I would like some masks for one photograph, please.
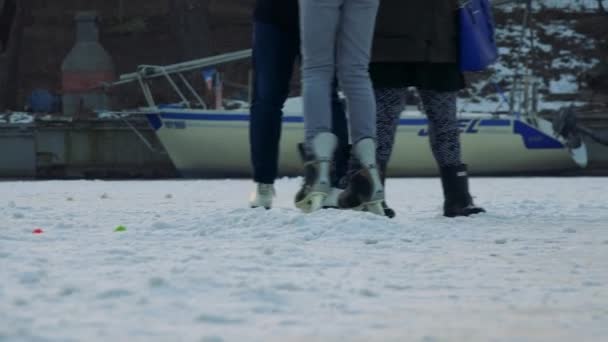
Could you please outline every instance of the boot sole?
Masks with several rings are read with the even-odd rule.
[[[383,200],[378,200],[376,201],[372,201],[364,203],[356,207],[352,208],[352,210],[364,212],[369,212],[378,215],[382,216],[386,216],[384,209],[382,205]]]
[[[483,210],[476,210],[468,212],[444,212],[444,216],[449,218],[464,217],[469,217],[478,215],[486,213],[486,211],[482,209]]]
[[[267,210],[269,210],[273,207],[269,206],[250,206],[251,209],[263,208]]]
[[[296,207],[302,211],[306,213],[311,213],[315,211],[319,210],[323,208],[324,201],[328,194],[323,192],[312,192],[307,195],[300,201],[295,203]]]

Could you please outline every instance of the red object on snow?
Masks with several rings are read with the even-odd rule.
[[[42,234],[44,231],[40,228],[35,229],[33,230],[33,234]]]

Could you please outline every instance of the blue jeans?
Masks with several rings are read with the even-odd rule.
[[[253,98],[250,115],[250,148],[253,171],[253,177],[255,182],[270,184],[274,183],[278,173],[279,143],[281,135],[283,107],[289,94],[294,65],[300,54],[300,41],[298,32],[286,31],[275,25],[261,22],[254,22],[253,52],[253,67],[254,71]],[[332,92],[332,105],[334,134],[338,135],[339,145],[343,152],[348,143],[348,131],[344,107],[338,96],[335,86]],[[340,179],[347,170],[346,160],[336,164],[336,179]]]

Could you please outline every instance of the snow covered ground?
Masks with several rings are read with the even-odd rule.
[[[300,181],[288,178],[278,182],[278,208],[269,211],[246,209],[246,202],[251,185],[249,181],[47,182],[0,182],[0,341],[485,341],[607,341],[608,331],[608,178],[485,178],[472,180],[472,190],[490,214],[473,218],[447,219],[439,215],[441,199],[438,179],[389,179],[389,200],[400,216],[394,221],[368,214],[330,210],[305,216],[292,208],[291,199]],[[113,232],[121,224],[128,229],[124,232]],[[35,228],[43,228],[44,234],[31,234]]]

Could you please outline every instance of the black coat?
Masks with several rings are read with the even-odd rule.
[[[457,1],[451,0],[381,0],[377,19],[372,56],[373,62],[419,62],[442,63],[456,63],[458,59]]]
[[[457,91],[465,86],[465,81],[458,64],[459,56],[459,45],[457,11],[458,6],[456,0],[380,0],[380,6],[376,26],[370,71],[371,77],[375,88],[399,88],[414,86],[421,89],[445,92]]]
[[[256,21],[274,24],[287,31],[298,32],[299,28],[298,0],[256,0],[254,18]]]

